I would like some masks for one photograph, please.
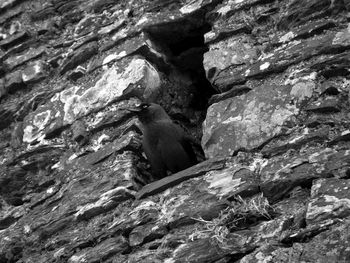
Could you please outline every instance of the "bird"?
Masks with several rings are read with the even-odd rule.
[[[148,161],[149,161],[155,178],[160,179],[165,177],[169,174],[166,172],[176,173],[192,166],[197,163],[196,155],[191,144],[191,139],[179,125],[175,124],[163,108],[163,107],[155,103],[146,103],[144,102],[133,108],[129,108],[128,111],[136,114],[140,122],[143,135],[142,142],[142,146]]]

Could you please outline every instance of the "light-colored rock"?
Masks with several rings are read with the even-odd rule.
[[[250,150],[259,146],[273,137],[279,134],[283,125],[287,122],[293,123],[294,119],[300,112],[299,106],[304,100],[308,99],[310,93],[308,85],[304,87],[304,92],[294,92],[292,87],[288,85],[282,86],[277,83],[268,82],[241,96],[227,99],[211,105],[208,110],[206,119],[203,124],[203,129],[202,146],[207,158],[211,158],[221,156],[230,156],[236,151],[242,148]],[[307,91],[307,95],[303,94]],[[289,102],[296,101],[293,103]]]
[[[57,128],[64,125],[71,124],[77,119],[87,115],[92,111],[96,111],[103,108],[127,93],[139,91],[140,96],[149,97],[158,92],[161,82],[161,78],[157,70],[149,63],[142,59],[136,58],[128,61],[125,68],[119,67],[116,65],[105,72],[93,87],[88,88],[76,86],[67,89],[57,94],[45,105],[38,108],[34,114],[26,118],[26,124],[23,138],[24,142],[31,142],[45,135],[46,132],[54,127]]]
[[[350,185],[350,180],[340,179],[330,178],[332,179],[322,179],[316,180],[313,184],[311,191],[311,196],[312,198],[308,206],[306,218],[308,224],[312,224],[323,220],[335,218],[340,218],[347,217],[350,213],[350,197],[349,193]]]

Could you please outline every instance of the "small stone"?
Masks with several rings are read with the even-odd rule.
[[[81,146],[85,145],[88,141],[89,137],[85,123],[83,121],[77,120],[72,124],[73,140],[75,141]]]
[[[106,34],[110,34],[113,33],[119,29],[124,25],[126,21],[125,19],[121,19],[116,21],[112,24],[101,28],[101,29],[97,32],[102,35]]]
[[[80,37],[89,34],[90,32],[94,32],[100,25],[102,21],[101,16],[94,14],[88,14],[75,26],[74,35],[76,37]]]
[[[21,31],[22,26],[20,22],[19,21],[15,21],[11,24],[9,32],[10,35],[13,35],[18,32]]]
[[[79,78],[83,77],[86,73],[86,69],[84,67],[80,66],[77,67],[77,68],[70,73],[68,77],[73,81],[77,81]]]
[[[37,82],[41,80],[47,76],[47,70],[46,72],[47,65],[40,61],[38,61],[36,62],[25,68],[25,69],[22,74],[22,78],[24,83],[32,83]]]
[[[315,112],[328,113],[337,112],[341,111],[340,110],[339,104],[340,106],[339,99],[338,99],[334,97],[329,97],[321,101],[317,101],[309,104],[309,106],[304,110]]]
[[[25,31],[24,31],[7,38],[1,41],[0,40],[0,45],[3,49],[7,50],[15,46],[16,45],[21,43],[25,41],[29,38],[29,34]]]
[[[75,51],[73,56],[64,62],[60,71],[61,75],[62,75],[68,71],[83,63],[87,60],[89,59],[98,52],[98,47],[97,42],[92,42],[87,44]]]
[[[21,71],[15,71],[5,76],[5,88],[9,91],[7,92],[12,93],[19,89],[26,87],[25,86],[25,84],[23,82]]]
[[[45,47],[40,47],[36,49],[34,48],[26,49],[23,55],[21,55],[10,57],[4,61],[5,65],[11,70],[27,62],[28,61],[39,57],[45,53]]]

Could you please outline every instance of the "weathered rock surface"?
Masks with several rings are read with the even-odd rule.
[[[314,87],[314,83],[297,83],[292,87],[289,85],[285,86],[279,81],[270,80],[265,84],[258,87],[244,95],[228,99],[212,104],[208,110],[206,119],[203,125],[204,135],[203,133],[202,144],[207,158],[212,158],[216,156],[224,156],[231,155],[235,152],[241,149],[251,150],[258,147],[275,136],[281,135],[283,125],[288,122],[292,125],[296,125],[295,121],[300,111],[299,106],[312,95]]]
[[[332,218],[339,218],[346,217],[350,214],[350,209],[348,196],[349,184],[349,180],[341,179],[329,178],[331,179],[322,179],[315,181],[313,186],[311,190],[311,200],[308,206],[306,217],[307,223],[311,224],[312,223]]]
[[[10,71],[11,70],[19,66],[24,64],[33,59],[37,58],[45,53],[45,48],[41,47],[40,47],[36,49],[30,48],[32,49],[27,50],[21,55],[19,55],[12,57],[7,58],[4,62]]]
[[[8,0],[0,2],[0,262],[153,262],[349,262],[350,184],[350,46],[349,1],[337,0],[234,0],[78,1],[28,1]],[[193,138],[193,145],[200,161],[197,165],[155,181],[141,146],[142,128],[136,118],[127,110],[142,101],[158,102]]]

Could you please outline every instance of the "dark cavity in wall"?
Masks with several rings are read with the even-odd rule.
[[[215,93],[215,91],[207,79],[203,65],[203,54],[209,50],[204,41],[204,34],[211,30],[210,24],[205,21],[204,14],[196,14],[196,15],[171,22],[156,25],[148,27],[145,31],[147,32],[157,46],[161,47],[167,58],[168,62],[178,69],[177,70],[191,78],[193,83],[194,93],[193,100],[190,106],[197,110],[206,110],[209,98]]]

